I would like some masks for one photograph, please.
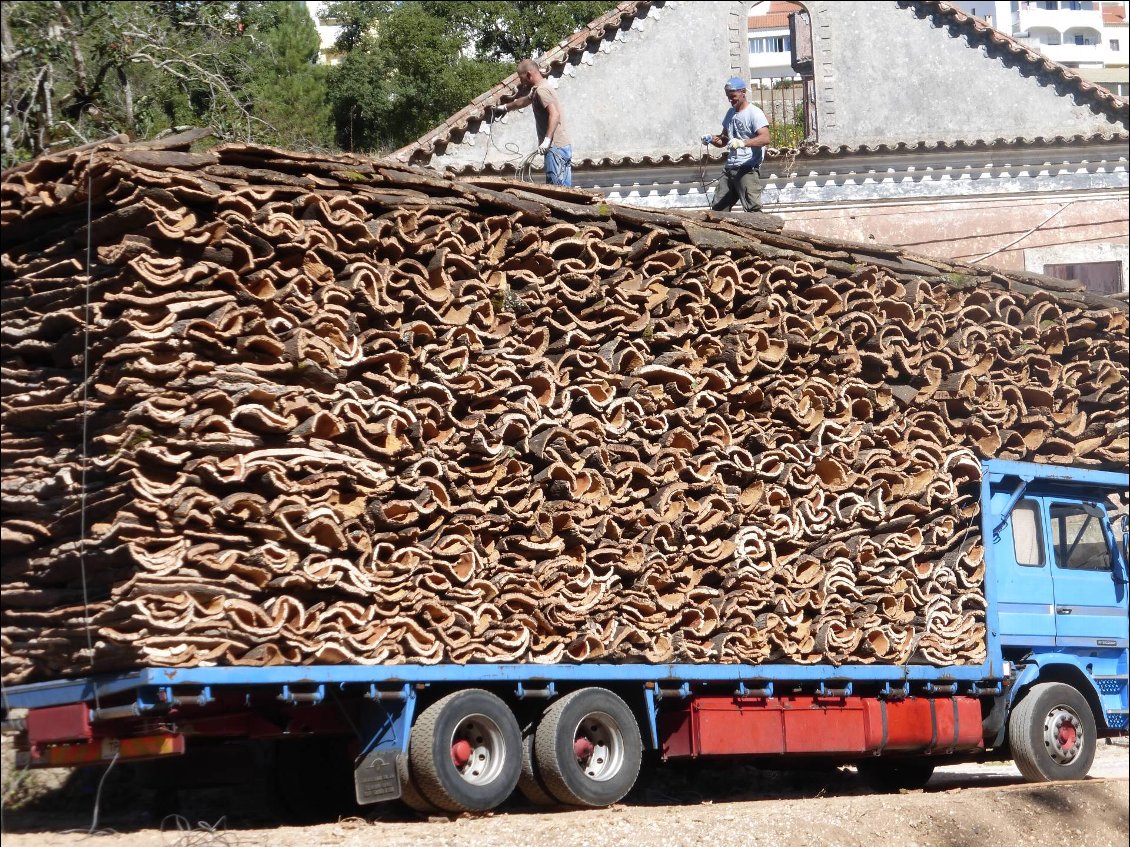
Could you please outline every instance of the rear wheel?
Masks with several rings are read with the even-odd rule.
[[[485,690],[471,689],[449,694],[422,712],[412,730],[409,747],[410,771],[417,788],[429,802],[446,811],[485,811],[493,808],[507,799],[517,784],[521,769],[521,733],[514,715],[502,700]]]
[[[1023,776],[1030,782],[1042,782],[1058,780],[1078,780],[1084,778],[1091,767],[1096,751],[1096,726],[1090,707],[1081,693],[1071,686],[1060,683],[1040,683],[1033,686],[1024,698],[1014,708],[1009,721],[1009,742],[1014,761]]]
[[[522,770],[518,785],[518,789],[528,802],[535,806],[550,807],[558,805],[559,801],[547,791],[537,769],[534,750],[535,732],[530,732],[522,738]]]
[[[622,799],[632,788],[638,775],[642,758],[642,743],[635,717],[620,697],[605,689],[585,688],[568,694],[547,709],[535,732],[534,761],[546,789],[562,803],[592,807],[606,806]]]
[[[410,771],[409,758],[406,754],[399,757],[397,767],[401,791],[400,800],[411,809],[422,814],[435,814],[443,811],[425,798],[420,792],[412,778]]]
[[[927,760],[903,760],[878,758],[880,759],[860,761],[856,765],[857,771],[866,784],[873,789],[881,791],[897,791],[901,789],[913,790],[924,788],[932,776],[935,764]]]

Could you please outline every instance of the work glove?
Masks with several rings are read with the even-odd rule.
[[[551,140],[548,136],[541,141],[538,152],[543,155],[548,151],[551,145]]]
[[[738,150],[745,147],[744,139],[734,138],[729,141],[727,146],[729,150],[734,151]]]
[[[704,135],[702,138],[702,143],[705,145],[710,145],[713,141],[713,137],[710,135]]]

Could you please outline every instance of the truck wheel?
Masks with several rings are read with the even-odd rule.
[[[537,771],[534,751],[535,733],[531,732],[523,737],[522,750],[522,769],[518,784],[518,789],[528,802],[536,806],[548,807],[557,806],[559,802],[546,789]]]
[[[420,792],[411,776],[408,755],[403,755],[398,760],[398,773],[401,789],[400,800],[412,810],[422,814],[435,814],[443,811],[427,800]]]
[[[572,692],[548,708],[539,724],[535,735],[534,758],[537,769],[549,793],[563,803],[580,806],[597,807],[609,805],[623,798],[632,788],[638,775],[642,758],[642,742],[635,718],[621,698],[608,690],[594,687]]]
[[[506,800],[515,788],[521,771],[521,733],[514,715],[499,697],[480,689],[467,689],[446,696],[421,712],[412,730],[409,748],[411,774],[422,795],[440,809],[453,812],[489,810]]]
[[[1034,782],[1061,780],[1078,780],[1084,778],[1091,767],[1096,752],[1096,726],[1090,707],[1081,693],[1069,685],[1058,683],[1037,683],[1014,708],[1009,721],[1009,740],[1014,762],[1027,781]]]
[[[867,760],[856,763],[857,771],[866,784],[874,790],[892,792],[902,789],[912,790],[921,789],[929,782],[935,768],[934,763],[927,760],[898,760],[881,758],[876,760]]]

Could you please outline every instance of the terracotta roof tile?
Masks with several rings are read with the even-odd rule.
[[[793,13],[803,11],[803,7],[796,3],[788,2],[771,2],[765,14],[751,14],[748,19],[748,28],[753,29],[762,29],[788,27],[788,16]]]
[[[750,16],[748,20],[748,26],[749,30],[777,29],[787,27],[789,22],[789,14],[769,14],[771,15],[754,16]]]

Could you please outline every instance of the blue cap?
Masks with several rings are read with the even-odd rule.
[[[744,80],[739,77],[732,77],[726,82],[725,87],[726,90],[746,90],[746,84]]]

